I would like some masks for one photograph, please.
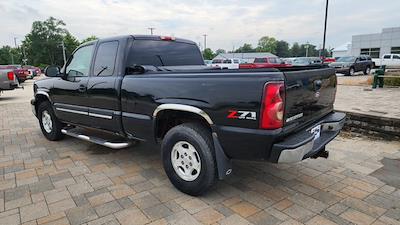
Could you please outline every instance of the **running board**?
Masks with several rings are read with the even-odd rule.
[[[128,147],[133,143],[127,142],[113,142],[97,137],[88,135],[78,131],[74,129],[62,129],[61,132],[66,135],[97,144],[113,149],[120,149]]]

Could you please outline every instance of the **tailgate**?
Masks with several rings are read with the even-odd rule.
[[[286,95],[285,116],[284,120],[286,129],[291,127],[300,129],[314,122],[327,114],[333,110],[333,104],[335,99],[336,89],[336,79],[335,70],[331,68],[322,68],[324,69],[319,69],[296,71],[290,71],[284,72],[286,80]]]

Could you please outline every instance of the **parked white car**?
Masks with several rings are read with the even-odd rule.
[[[372,59],[374,62],[376,67],[377,66],[386,65],[386,68],[400,68],[400,54],[384,54],[381,59]]]
[[[230,59],[214,59],[212,62],[212,67],[218,67],[222,69],[239,69],[239,65],[241,62],[241,60],[237,58],[232,58]]]

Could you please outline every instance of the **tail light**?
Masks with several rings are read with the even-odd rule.
[[[285,95],[284,82],[275,82],[271,83],[267,83],[264,88],[264,92],[263,97],[261,112],[260,129],[275,129],[283,127],[284,112],[285,100]]]
[[[14,72],[10,71],[11,72],[7,72],[8,81],[9,80],[14,80]]]
[[[175,37],[167,36],[160,36],[160,39],[166,41],[175,41]]]

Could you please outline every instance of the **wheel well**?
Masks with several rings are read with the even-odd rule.
[[[178,125],[189,122],[193,122],[202,124],[205,127],[211,132],[211,128],[209,123],[201,116],[197,114],[190,112],[174,110],[163,110],[158,113],[157,116],[155,124],[155,136],[157,141],[158,141],[162,140],[167,132],[172,128]]]
[[[38,108],[41,103],[44,102],[48,101],[49,103],[49,98],[48,100],[47,96],[40,94],[38,95],[36,95],[35,100],[36,98],[35,106],[36,114],[38,109]]]

